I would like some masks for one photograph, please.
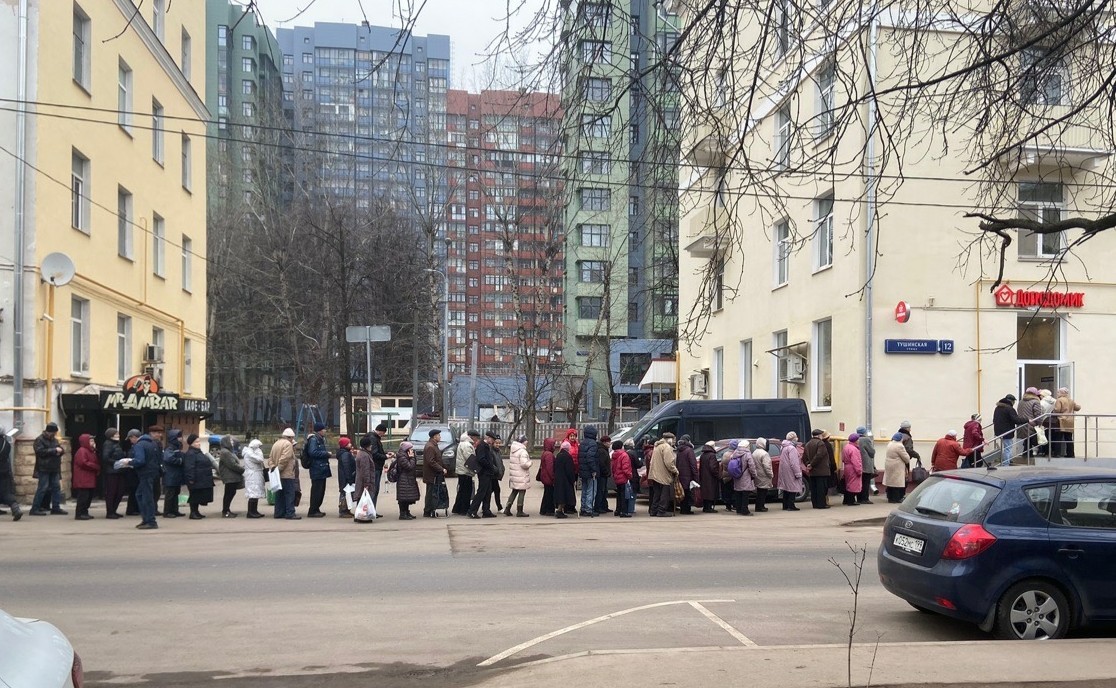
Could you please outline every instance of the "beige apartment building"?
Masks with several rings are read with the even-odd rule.
[[[692,345],[680,344],[679,398],[803,398],[815,425],[842,437],[865,423],[880,441],[909,419],[927,458],[933,441],[980,413],[989,425],[996,402],[1010,392],[1020,398],[1025,387],[1068,388],[1087,414],[1116,413],[1116,359],[1110,354],[1116,323],[1116,265],[1104,259],[1116,246],[1116,237],[1099,235],[1051,276],[1050,258],[1075,237],[1013,231],[1005,268],[1005,284],[992,293],[998,258],[986,250],[969,250],[979,222],[963,215],[978,204],[973,177],[963,173],[972,162],[964,145],[945,148],[933,135],[903,141],[902,185],[894,185],[899,169],[896,155],[872,157],[866,127],[842,129],[837,149],[852,154],[864,147],[880,168],[858,168],[851,174],[798,173],[775,177],[781,196],[774,200],[767,188],[753,187],[728,157],[739,144],[749,157],[792,172],[830,134],[825,109],[841,101],[832,66],[806,55],[800,74],[770,79],[780,87],[756,95],[747,133],[718,134],[700,121],[688,133],[681,183],[680,262],[680,312],[700,335]],[[1046,219],[1094,213],[1087,187],[1112,169],[1113,153],[1088,135],[1088,127],[1070,127],[1060,141],[1007,153],[1002,170],[1011,170],[1014,211]],[[885,18],[878,26],[878,74],[903,74],[888,46],[892,30]],[[1099,446],[1116,452],[1116,433]],[[867,104],[858,107],[865,123],[873,117]],[[1082,453],[1082,419],[1078,419],[1078,456]],[[1068,110],[1068,102],[1047,103]]]
[[[205,386],[206,328],[206,189],[204,77],[205,13],[189,4],[155,0],[137,5],[129,0],[23,0],[6,4],[0,15],[0,42],[9,54],[0,64],[0,147],[0,310],[0,425],[20,427],[16,465],[17,487],[22,495],[32,492],[30,444],[49,420],[59,423],[64,438],[74,444],[82,432],[100,436],[107,427],[140,428],[155,423],[195,430],[209,412]],[[68,491],[69,466],[64,467],[63,490]]]

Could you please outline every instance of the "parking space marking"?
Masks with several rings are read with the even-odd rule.
[[[656,603],[625,609],[572,625],[537,637],[508,649],[481,662],[476,666],[481,667],[490,666],[531,647],[556,637],[605,621],[632,613],[665,606],[707,603],[730,603],[736,600],[722,599],[720,600],[680,600]],[[706,610],[703,612],[717,620],[727,630],[732,628]],[[695,607],[702,611],[703,607]],[[743,639],[749,643],[748,638]],[[735,632],[734,628],[729,632]]]
[[[719,626],[731,635],[744,646],[749,647],[755,647],[756,644],[734,627],[729,624],[705,607],[699,602],[691,600],[690,605],[713,623]]]

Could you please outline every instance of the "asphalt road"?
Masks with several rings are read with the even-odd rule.
[[[853,546],[867,548],[857,605],[857,643],[983,640],[976,628],[917,612],[881,589],[874,568],[884,503],[869,506],[789,513],[777,509],[748,519],[724,513],[660,519],[523,519],[397,521],[391,516],[369,526],[333,518],[297,521],[222,519],[163,521],[160,531],[135,531],[134,520],[75,522],[58,516],[0,523],[0,608],[15,615],[41,617],[62,628],[82,655],[90,685],[196,686],[220,677],[228,688],[350,685],[363,674],[386,686],[462,686],[482,683],[523,662],[593,650],[844,644],[854,597],[843,574],[855,575]],[[519,645],[572,626],[578,627],[528,646],[481,669],[477,665]],[[861,526],[847,522],[876,518]]]

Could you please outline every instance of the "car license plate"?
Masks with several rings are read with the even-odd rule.
[[[924,549],[925,541],[920,539],[896,533],[892,541],[894,546],[906,552],[917,555],[921,555]]]

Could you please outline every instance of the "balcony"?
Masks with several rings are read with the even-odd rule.
[[[1050,124],[1050,129],[1041,135],[1018,148],[1018,166],[1027,169],[1043,167],[1051,168],[1066,167],[1085,170],[1094,169],[1113,152],[1106,147],[1111,135],[1101,131],[1100,127],[1083,121],[1083,116],[1069,116],[1069,106],[1051,106],[1046,117],[1036,118],[1023,128],[1028,131],[1034,131]],[[1067,122],[1057,122],[1062,117],[1068,117]],[[1015,160],[1007,160],[1004,164],[1013,164]]]
[[[701,258],[710,258],[717,252],[720,241],[726,236],[731,215],[728,209],[713,202],[705,205],[681,219],[684,250],[694,257]]]
[[[692,129],[692,134],[685,137],[681,143],[681,150],[685,152],[685,157],[690,164],[699,167],[719,167],[725,162],[728,143],[722,133],[716,130],[711,125],[697,124]]]

